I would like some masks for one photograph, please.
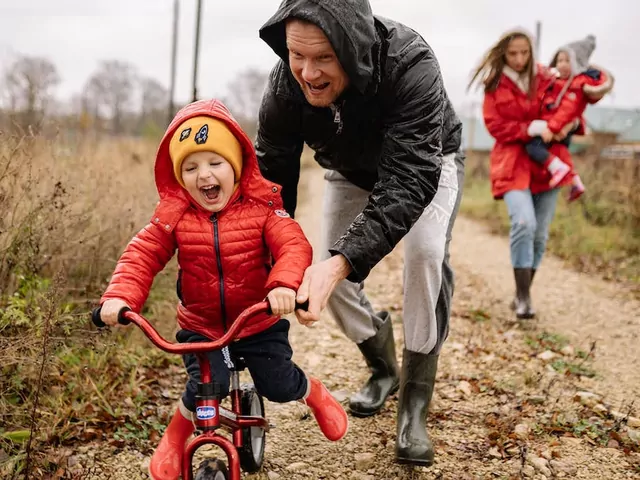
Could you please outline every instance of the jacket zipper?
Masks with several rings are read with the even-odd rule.
[[[219,241],[218,218],[216,212],[210,216],[213,226],[214,246],[219,277],[219,293],[220,297],[221,313],[224,331],[227,332],[227,324],[224,291],[224,280],[221,257]]]
[[[337,125],[337,129],[336,134],[339,135],[341,134],[343,127],[343,123],[341,115],[341,107],[333,103],[330,106],[334,116],[333,122]]]

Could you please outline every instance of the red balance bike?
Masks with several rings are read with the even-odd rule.
[[[182,472],[182,480],[194,480],[192,467],[193,457],[197,449],[206,444],[212,444],[219,447],[225,452],[228,462],[228,474],[223,474],[227,480],[241,480],[241,469],[249,473],[258,471],[261,467],[264,459],[265,437],[270,425],[265,417],[263,400],[253,385],[240,385],[239,374],[243,367],[231,369],[230,395],[232,407],[228,410],[220,406],[218,387],[212,380],[211,368],[206,353],[210,351],[224,349],[233,341],[247,320],[258,314],[271,312],[269,303],[265,301],[250,307],[241,313],[226,333],[218,340],[209,342],[180,344],[169,342],[160,335],[147,319],[127,308],[122,309],[118,316],[118,322],[123,325],[133,323],[142,330],[152,343],[165,352],[177,354],[195,354],[200,366],[201,380],[198,386],[196,405],[196,437],[187,444],[183,457]],[[101,328],[106,326],[100,318],[100,306],[92,311],[92,321],[96,326]],[[231,440],[219,433],[220,426],[231,433]],[[296,309],[306,309],[308,304],[296,304]]]

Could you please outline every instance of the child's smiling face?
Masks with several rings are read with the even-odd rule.
[[[568,78],[571,74],[571,64],[569,55],[565,51],[560,51],[557,56],[556,61],[556,67],[562,78]]]
[[[234,171],[230,163],[223,157],[217,153],[206,151],[192,153],[185,158],[181,166],[182,178],[186,190],[197,203],[209,212],[219,212],[226,206],[234,191]]]

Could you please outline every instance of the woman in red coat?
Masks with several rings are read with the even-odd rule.
[[[176,336],[179,342],[199,342],[220,337],[244,309],[267,298],[274,314],[258,316],[245,326],[238,338],[228,349],[228,357],[219,350],[208,354],[214,379],[219,384],[223,398],[229,392],[229,365],[240,357],[248,369],[260,394],[274,402],[304,401],[309,405],[324,435],[331,440],[338,440],[346,434],[348,423],[346,413],[319,380],[307,376],[292,360],[292,350],[288,340],[289,322],[279,316],[294,311],[295,294],[312,259],[312,249],[298,224],[284,211],[278,185],[264,179],[260,173],[252,143],[219,100],[197,101],[183,108],[168,127],[157,153],[155,173],[160,200],[149,224],[132,239],[118,262],[110,283],[102,298],[101,316],[104,323],[116,326],[118,313],[125,306],[139,313],[145,303],[153,280],[177,251],[179,268],[177,317],[181,329]],[[200,371],[195,355],[185,355],[184,360],[189,379],[177,410],[150,462],[149,473],[153,480],[174,480],[178,478],[185,443],[194,430],[192,420]]]
[[[534,314],[530,298],[530,289],[532,278],[542,259],[548,237],[549,227],[554,215],[559,189],[572,181],[566,177],[554,187],[550,187],[551,175],[545,167],[530,160],[525,148],[526,143],[547,130],[546,122],[539,120],[546,90],[554,78],[548,70],[537,65],[534,61],[530,36],[522,31],[513,31],[504,35],[488,52],[473,76],[471,83],[481,78],[484,86],[483,116],[488,131],[496,140],[490,156],[490,174],[493,196],[497,199],[505,199],[511,222],[510,241],[511,257],[516,286],[516,297],[514,306],[518,319],[533,318]],[[571,157],[566,146],[561,143],[553,143],[549,149],[550,153],[572,167]]]

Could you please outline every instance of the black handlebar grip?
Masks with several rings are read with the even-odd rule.
[[[118,323],[125,326],[130,324],[131,322],[128,320],[124,318],[123,314],[128,311],[132,310],[128,307],[122,307],[118,313]]]
[[[300,303],[299,304],[296,300],[294,310],[302,310],[307,311],[309,306],[309,302],[307,301]],[[270,304],[269,304],[267,308],[267,314],[272,315],[273,313]]]
[[[294,310],[299,310],[308,311],[309,306],[309,302],[307,299],[307,301],[300,303],[299,303],[296,301]]]
[[[95,326],[99,328],[102,328],[107,326],[101,319],[101,306],[100,306],[93,309],[91,315],[91,319]]]
[[[91,319],[95,326],[99,328],[103,328],[108,326],[101,320],[101,306],[100,306],[93,309],[91,315]],[[123,317],[124,313],[131,310],[129,307],[123,307],[118,313],[118,322],[122,325],[129,325],[131,322]]]

